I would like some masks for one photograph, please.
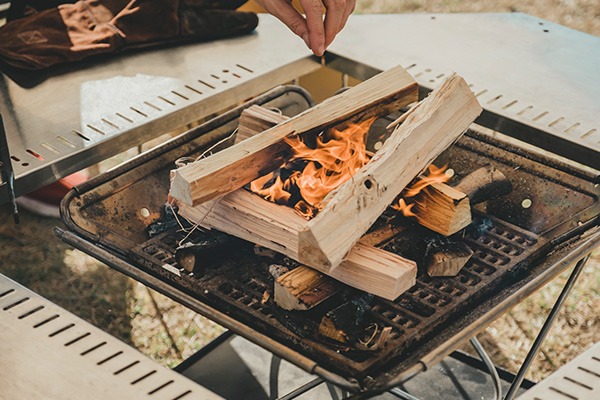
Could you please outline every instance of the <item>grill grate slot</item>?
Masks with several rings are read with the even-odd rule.
[[[56,314],[34,325],[33,328],[38,328],[50,322],[59,317],[60,316]]]
[[[110,356],[98,362],[97,361],[97,365],[101,365],[119,356],[124,353],[122,351],[118,351]]]
[[[0,294],[0,298],[4,297],[14,292],[16,290],[12,289],[10,289],[1,293]]]
[[[50,337],[54,337],[70,329],[75,326],[73,323],[71,323],[53,332],[48,335]]]
[[[102,342],[80,353],[81,356],[84,356],[96,350],[105,345],[106,345],[107,342]]]

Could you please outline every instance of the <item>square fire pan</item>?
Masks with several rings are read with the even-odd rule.
[[[63,200],[61,211],[69,232],[56,228],[55,233],[67,242],[126,274],[202,314],[306,370],[353,391],[377,391],[396,384],[429,367],[594,247],[600,239],[599,173],[507,138],[501,134],[473,125],[466,135],[437,159],[435,165],[446,165],[456,171],[455,180],[489,162],[504,172],[515,187],[510,195],[477,206],[476,225],[487,226],[481,234],[466,233],[464,239],[477,253],[455,278],[431,278],[420,272],[416,285],[394,302],[376,298],[367,319],[378,326],[393,328],[387,344],[379,349],[347,350],[323,341],[311,334],[323,313],[337,303],[362,294],[349,288],[339,297],[307,313],[285,312],[270,302],[262,304],[262,296],[273,282],[266,269],[272,261],[256,255],[245,241],[233,241],[232,255],[200,276],[192,276],[176,265],[173,256],[174,249],[185,234],[174,228],[149,239],[146,227],[164,218],[170,171],[178,158],[200,154],[215,143],[230,136],[243,109],[253,104],[279,108],[286,115],[293,116],[314,104],[307,92],[295,86],[277,88],[165,143],[73,189]],[[385,245],[390,252],[401,249],[407,237],[397,237]],[[420,230],[406,219],[408,229]],[[365,332],[365,342],[371,336]]]

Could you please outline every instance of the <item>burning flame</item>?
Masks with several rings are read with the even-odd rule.
[[[414,203],[408,204],[407,204],[403,198],[400,198],[398,204],[399,205],[394,205],[392,206],[402,212],[404,216],[409,217],[413,216],[417,216],[418,215],[411,211],[415,204]]]
[[[393,205],[394,208],[402,212],[404,216],[409,217],[417,216],[416,210],[418,210],[419,202],[415,197],[433,183],[443,183],[449,180],[451,177],[445,174],[446,166],[438,168],[432,164],[428,167],[429,173],[425,176],[420,176],[416,182],[404,189],[400,196],[398,203]]]
[[[287,203],[287,202],[291,196],[290,192],[285,191],[283,183],[278,175],[275,182],[270,186],[265,189],[263,187],[274,177],[274,173],[269,174],[257,179],[251,183],[251,190],[256,193],[263,197],[267,200],[274,202],[278,202]]]
[[[252,191],[275,203],[288,205],[293,207],[307,218],[311,218],[321,208],[323,199],[332,191],[348,180],[369,161],[371,157],[367,154],[365,140],[369,127],[376,118],[371,118],[359,124],[353,124],[342,130],[331,128],[316,137],[316,142],[311,146],[308,139],[297,137],[286,139],[286,143],[292,148],[293,155],[286,165],[280,170],[262,177],[252,182],[250,186]],[[289,176],[282,180],[281,176],[284,169],[289,172]],[[293,204],[289,204],[292,198],[296,198]]]

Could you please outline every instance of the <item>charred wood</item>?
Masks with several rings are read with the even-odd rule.
[[[352,300],[343,304],[328,312],[322,317],[318,331],[320,335],[335,341],[346,344],[356,341],[357,337],[363,333],[365,328],[364,316],[371,308],[370,303],[374,297],[368,294]]]
[[[175,252],[175,259],[179,265],[189,272],[198,272],[200,269],[211,266],[225,256],[227,251],[230,247],[231,243],[234,238],[228,235],[215,231],[204,235],[193,242],[188,242],[178,247]]]

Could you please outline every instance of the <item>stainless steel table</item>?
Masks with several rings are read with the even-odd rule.
[[[5,75],[0,76],[0,111],[5,118],[16,177],[16,194],[20,195],[159,135],[319,68],[320,64],[297,38],[271,15],[261,15],[257,33],[245,37],[125,54],[105,60],[81,63],[76,70],[57,74],[30,88],[20,86]],[[522,13],[496,14],[447,14],[353,15],[325,55],[328,66],[361,79],[399,64],[408,69],[423,88],[430,89],[455,70],[471,84],[485,110],[478,122],[596,168],[600,168],[600,54],[600,38],[582,33]],[[8,200],[2,187],[0,202]]]
[[[351,18],[346,27],[329,49],[328,65],[362,79],[400,63],[412,74],[421,86],[431,89],[452,72],[456,72],[468,81],[485,111],[477,122],[490,128],[515,136],[520,139],[595,168],[600,168],[600,83],[600,38],[590,35],[522,13],[494,13],[490,14],[436,14],[368,15]]]
[[[217,400],[221,397],[177,373],[153,361],[135,349],[0,274],[0,370],[0,399],[46,399],[50,400],[85,399],[95,400],[110,399],[154,399],[169,400],[178,399]]]
[[[42,82],[32,87],[21,86],[6,75],[0,75],[0,111],[5,121],[9,147],[16,178],[15,189],[17,196],[26,193],[160,135],[233,105],[320,67],[319,60],[311,57],[302,40],[290,34],[285,26],[269,16],[262,16],[256,33],[248,36],[205,43],[183,45],[164,49],[135,52],[106,59],[83,62],[69,72],[56,72],[54,76],[46,77],[40,74]],[[7,201],[5,190],[1,189],[0,203]]]

